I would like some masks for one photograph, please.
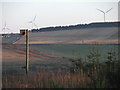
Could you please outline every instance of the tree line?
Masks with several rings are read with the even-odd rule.
[[[66,26],[60,26],[50,27],[46,27],[37,29],[33,29],[29,32],[40,32],[53,31],[58,31],[62,30],[60,31],[65,30],[73,30],[82,29],[91,28],[95,28],[108,27],[120,27],[120,22],[99,22],[97,23],[83,24],[72,25]]]

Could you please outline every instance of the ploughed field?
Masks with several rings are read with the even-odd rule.
[[[114,44],[79,44],[30,44],[29,48],[30,48],[29,52],[30,62],[29,73],[33,73],[41,71],[49,71],[60,72],[64,70],[65,71],[69,70],[69,69],[71,66],[71,60],[76,60],[80,58],[82,58],[83,61],[87,60],[87,57],[90,53],[95,51],[96,52],[100,54],[100,62],[103,62],[108,59],[104,59],[107,58],[107,53],[112,51],[116,53],[116,55],[118,55],[118,46],[120,45]],[[23,44],[3,44],[2,47],[2,61],[2,65],[3,75],[4,73],[15,74],[25,74],[25,55],[25,45]],[[117,59],[118,56],[116,56]]]
[[[29,72],[32,73],[42,71],[47,71],[45,70],[52,71],[50,70],[55,71],[68,70],[71,65],[71,60],[76,60],[80,58],[84,61],[88,60],[87,59],[87,57],[90,53],[91,52],[95,51],[100,54],[100,62],[102,62],[106,60],[105,58],[107,57],[107,53],[111,51],[114,52],[118,53],[118,28],[116,27],[111,28],[107,27],[109,28],[94,28],[90,29],[72,30],[59,31],[41,32],[30,32],[29,34],[30,52],[29,51],[30,57],[30,65]],[[21,74],[25,73],[25,54],[26,56],[25,49],[25,36],[22,36],[18,34],[12,35],[13,34],[7,36],[10,36],[8,37],[3,37],[2,40],[3,45],[2,46],[2,58],[3,62],[2,67],[3,65],[3,73]]]
[[[26,54],[25,49],[25,36],[23,36],[19,34],[14,34],[16,35],[11,34],[5,37],[1,37],[0,38],[2,38],[2,75],[3,75],[2,79],[3,87],[6,88],[31,88],[47,88],[45,87],[52,88],[61,87],[70,88],[74,88],[79,87],[84,88],[100,88],[100,87],[104,88],[108,87],[111,88],[118,87],[119,85],[120,80],[119,79],[120,73],[119,51],[118,53],[119,48],[118,35],[118,27],[109,27],[105,28],[96,28],[76,30],[51,31],[49,32],[30,32],[29,35],[29,69],[29,73],[26,78],[25,65]]]
[[[70,30],[64,30],[56,31],[40,32],[30,32],[29,35],[29,43],[32,44],[118,44],[118,27],[108,27],[104,28],[100,27],[102,28],[90,28],[86,29]],[[3,43],[8,43],[21,44],[25,44],[25,36],[22,36],[18,34],[14,35],[10,34],[12,35],[8,35],[10,36],[6,38],[1,38],[3,39]]]

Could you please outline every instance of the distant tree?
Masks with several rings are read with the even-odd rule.
[[[72,25],[66,26],[60,26],[52,27],[48,27],[37,29],[32,29],[31,32],[40,32],[53,31],[66,30],[77,30],[78,29],[79,30],[87,28],[95,28],[108,27],[120,27],[120,22],[99,22],[97,23],[83,24]]]

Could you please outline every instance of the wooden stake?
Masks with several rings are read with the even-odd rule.
[[[29,35],[28,30],[25,30],[26,40],[26,75],[28,73],[29,69]]]

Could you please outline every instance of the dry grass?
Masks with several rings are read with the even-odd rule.
[[[91,79],[85,74],[82,74],[82,75],[79,73],[74,74],[70,73],[64,74],[66,73],[52,73],[40,72],[33,75],[23,76],[21,76],[7,75],[3,75],[3,88],[73,88],[80,87],[78,88],[82,87],[80,88],[86,87],[91,83]]]
[[[73,61],[73,65],[70,69],[70,71],[56,72],[48,71],[50,72],[43,71],[45,72],[39,72],[37,73],[20,76],[14,75],[3,74],[2,81],[3,79],[3,88],[115,88],[119,87],[120,80],[119,75],[120,77],[120,63],[119,59],[115,58],[117,57],[115,52],[111,52],[111,51],[107,53],[107,58],[106,56],[107,61],[102,63],[99,62],[101,58],[99,53],[95,51],[92,51],[87,57],[88,61],[86,62],[82,62],[82,60],[80,59]]]

